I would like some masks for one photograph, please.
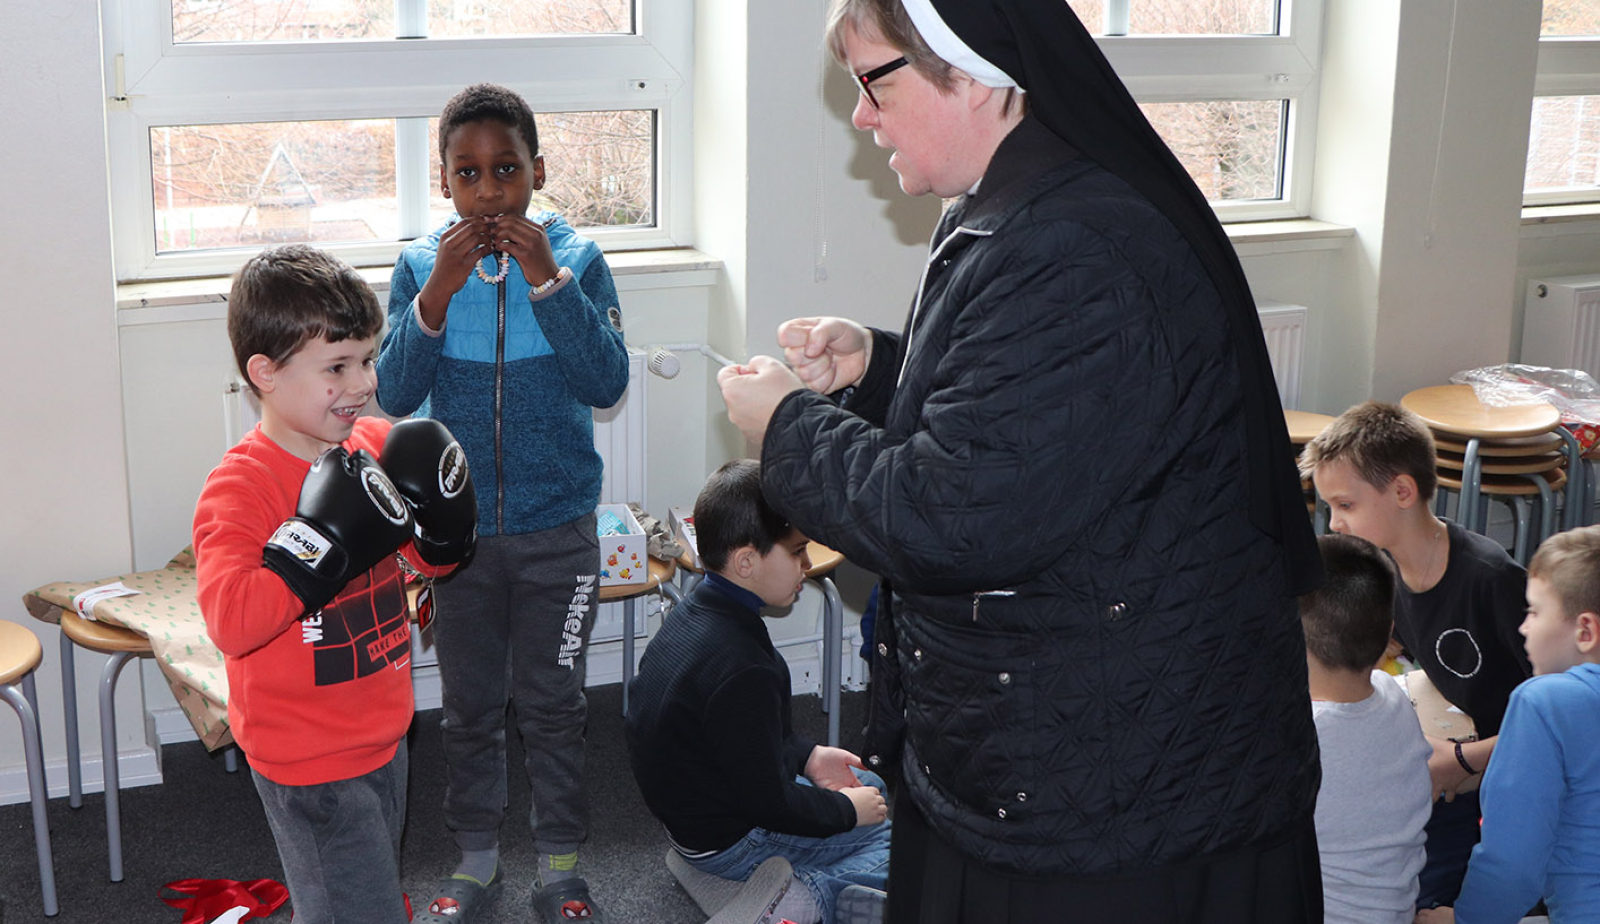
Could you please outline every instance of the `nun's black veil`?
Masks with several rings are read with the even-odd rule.
[[[1286,427],[1253,300],[1236,253],[1202,193],[1141,112],[1131,95],[1065,0],[931,0],[942,21],[977,54],[1012,78],[1027,94],[1032,115],[1082,153],[1133,186],[1177,227],[1204,264],[1226,307],[1233,330],[1245,412],[1247,449],[1245,477],[1252,521],[1260,530],[1277,539],[1285,554],[1292,594],[1313,589],[1321,580],[1321,560],[1309,525],[1298,475],[1294,472]]]

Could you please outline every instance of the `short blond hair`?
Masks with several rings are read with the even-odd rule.
[[[1600,614],[1600,526],[1590,526],[1558,533],[1544,540],[1529,563],[1528,574],[1530,578],[1539,578],[1549,586],[1562,607],[1564,618],[1569,622],[1586,612]]]
[[[1425,503],[1432,499],[1437,488],[1436,451],[1433,435],[1421,418],[1403,407],[1378,401],[1369,401],[1346,410],[1305,446],[1298,463],[1302,477],[1312,477],[1318,466],[1342,459],[1365,481],[1382,491],[1399,475],[1409,475],[1416,484],[1420,499]]]

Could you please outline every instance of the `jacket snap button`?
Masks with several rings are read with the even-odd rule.
[[[1108,616],[1113,621],[1122,619],[1126,615],[1128,608],[1125,602],[1117,602],[1108,607]]]
[[[1028,797],[1027,792],[1018,792],[1015,799],[1019,802],[1026,802]]]
[[[881,762],[879,755],[870,755],[868,758],[868,763],[875,767],[879,766]]]
[[[999,672],[998,679],[1002,685],[1009,684],[1011,681],[1011,675],[1007,672]]]
[[[923,656],[921,649],[915,649],[913,653],[915,659],[920,661]]]
[[[922,770],[925,776],[931,779],[931,768],[927,765],[923,765]]]
[[[997,809],[997,812],[998,817],[1004,820],[1007,816],[1006,810],[1004,808]]]
[[[880,643],[877,646],[876,650],[879,655],[886,658],[888,655],[888,649],[886,643]]]

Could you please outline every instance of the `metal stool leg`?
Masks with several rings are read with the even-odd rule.
[[[1587,467],[1584,463],[1581,447],[1576,438],[1565,426],[1556,428],[1563,439],[1563,450],[1567,460],[1568,481],[1564,491],[1565,504],[1562,529],[1571,529],[1583,525],[1585,519],[1583,507],[1588,496],[1587,479]]]
[[[1514,559],[1525,566],[1530,555],[1532,525],[1529,499],[1518,496],[1507,498],[1513,509],[1515,518],[1514,539],[1512,554]]]
[[[236,773],[238,769],[238,759],[237,761],[238,750],[236,746],[230,746],[224,752],[224,768],[227,773]]]
[[[823,707],[828,716],[828,745],[838,747],[840,739],[840,708],[842,679],[841,675],[843,607],[839,592],[829,576],[824,575],[819,580],[824,596],[823,656],[824,660],[822,679],[825,686],[823,697]]]
[[[120,832],[120,785],[116,737],[116,720],[114,704],[115,683],[122,668],[134,655],[130,652],[118,652],[109,656],[102,673],[99,694],[102,756],[105,793],[108,849],[111,882],[119,882],[123,879],[122,856]]]
[[[29,673],[21,679],[22,693],[17,692],[16,685],[0,686],[0,698],[4,698],[16,710],[21,721],[37,857],[40,875],[44,914],[51,917],[59,913],[51,844],[46,813],[47,788],[41,742],[36,691],[33,675]]]
[[[1482,477],[1481,461],[1479,457],[1480,440],[1473,438],[1468,441],[1463,463],[1462,484],[1461,496],[1458,504],[1463,528],[1473,532],[1486,533],[1487,527],[1487,517],[1480,504]]]
[[[627,717],[629,709],[629,686],[634,675],[635,665],[634,659],[635,645],[636,605],[638,596],[627,598],[624,602],[623,673],[622,714]]]
[[[62,674],[65,730],[69,789],[69,808],[82,808],[81,751],[79,736],[76,681],[75,676],[75,645],[65,631],[61,631],[60,638],[61,670]]]

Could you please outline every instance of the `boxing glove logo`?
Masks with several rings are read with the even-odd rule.
[[[452,441],[441,454],[439,461],[438,483],[440,494],[445,498],[455,498],[468,483],[468,467],[466,457],[458,442]]]
[[[318,568],[332,546],[332,542],[305,522],[297,520],[289,520],[280,525],[266,544],[281,548],[307,567],[314,570]]]
[[[381,469],[369,466],[362,470],[362,483],[372,504],[384,517],[397,526],[409,524],[410,518],[409,510],[399,496],[393,485]]]

